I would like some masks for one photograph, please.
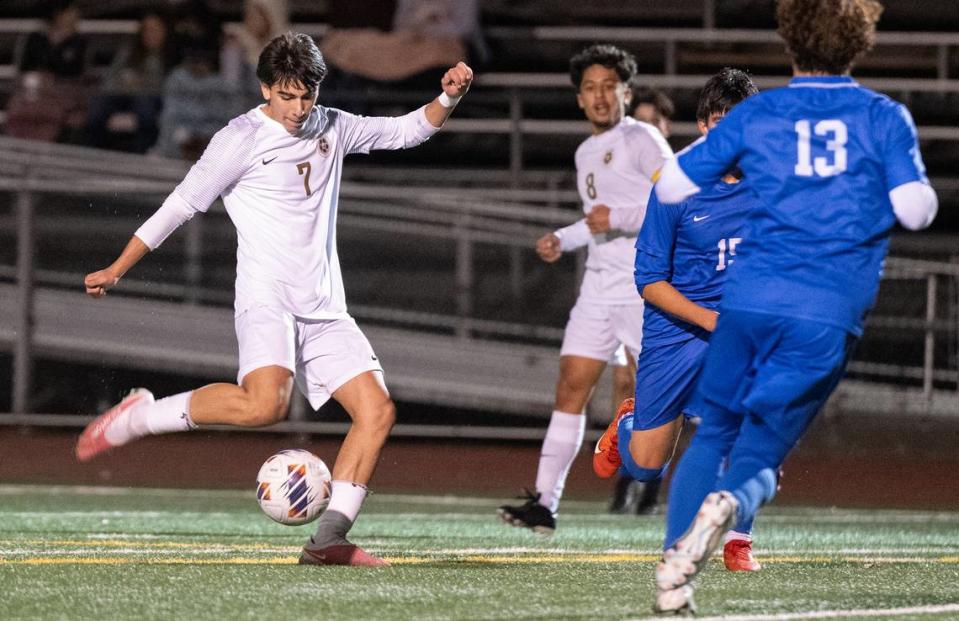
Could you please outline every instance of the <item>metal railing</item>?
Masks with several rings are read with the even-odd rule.
[[[672,76],[678,73],[680,46],[687,44],[751,44],[783,45],[777,32],[770,30],[697,28],[564,27],[543,26],[531,28],[499,27],[486,29],[486,34],[492,38],[560,42],[591,42],[600,41],[624,44],[642,44],[657,43],[663,46],[663,74]],[[950,32],[878,32],[876,50],[880,50],[887,45],[911,48],[931,48],[935,50],[935,70],[937,80],[947,80],[949,76],[950,49],[959,45],[959,34]]]
[[[529,118],[530,93],[551,89],[569,89],[568,75],[564,73],[534,72],[493,72],[478,75],[475,91],[488,100],[507,105],[505,117],[474,119],[455,117],[446,124],[446,133],[508,135],[508,155],[511,186],[518,188],[524,171],[526,142],[533,136],[586,136],[588,125],[582,120],[549,120]],[[702,44],[742,44],[759,45],[780,44],[778,36],[774,31],[705,28],[493,27],[485,31],[491,39],[553,42],[570,41],[611,41],[625,43],[663,45],[664,63],[661,74],[643,75],[644,82],[650,86],[673,89],[699,90],[710,75],[679,75],[677,55],[683,45]],[[950,60],[953,49],[959,46],[959,32],[882,32],[878,34],[877,50],[887,45],[912,49],[931,48],[936,49],[935,78],[891,77],[859,79],[865,86],[887,93],[959,93],[959,80],[950,79]],[[137,24],[132,20],[83,20],[79,31],[90,34],[128,34],[135,32]],[[920,139],[959,142],[959,127],[948,125],[919,125]],[[0,19],[0,33],[24,34],[42,28],[42,20]],[[761,89],[783,86],[788,79],[780,75],[764,75],[760,72],[752,78]],[[696,123],[678,122],[672,125],[673,134],[681,139],[698,137]],[[294,28],[321,38],[328,28],[323,23],[298,23]],[[0,66],[0,79],[14,77],[15,65]],[[239,26],[233,22],[223,26],[228,31]],[[704,15],[710,15],[713,9],[707,6]]]
[[[782,44],[781,40],[773,30],[712,28],[710,18],[704,18],[704,28],[666,28],[543,26],[529,28],[503,26],[485,28],[484,36],[493,40],[505,40],[560,42],[584,42],[605,41],[623,44],[660,44],[663,48],[663,74],[676,75],[680,48],[686,44]],[[889,46],[912,48],[930,48],[935,50],[935,70],[937,80],[948,80],[951,48],[959,46],[959,34],[950,32],[878,32],[877,49]],[[137,33],[137,20],[85,19],[80,22],[78,30],[81,34],[100,35],[129,35]],[[41,30],[46,26],[41,19],[0,19],[0,33],[22,35]],[[329,28],[325,23],[296,23],[290,27],[299,32],[305,32],[321,40]],[[0,66],[0,78],[8,78],[15,75],[15,64]],[[224,31],[230,32],[240,27],[239,23],[229,22],[224,24]],[[712,9],[707,6],[704,15],[712,15]]]
[[[959,263],[951,263],[890,257],[887,261],[884,276],[885,281],[922,281],[925,291],[924,315],[920,317],[896,317],[877,315],[867,320],[867,328],[874,330],[905,330],[922,333],[922,367],[861,360],[853,360],[849,366],[850,374],[908,381],[921,380],[923,398],[927,403],[933,401],[936,386],[948,386],[959,396],[959,297]],[[945,358],[941,366],[937,366],[937,345],[947,344]]]
[[[545,194],[524,190],[425,187],[409,193],[404,186],[344,183],[341,198],[341,230],[379,231],[392,235],[399,231],[433,240],[453,241],[450,265],[453,288],[442,293],[455,297],[454,314],[412,311],[380,305],[355,305],[350,308],[361,319],[418,330],[451,333],[466,341],[480,339],[537,341],[556,345],[561,337],[560,326],[486,319],[476,316],[473,305],[476,285],[476,244],[489,244],[503,248],[531,251],[532,243],[541,232],[575,220],[578,211],[545,206],[547,201],[563,205],[575,205],[574,193]],[[158,203],[185,171],[184,163],[0,138],[0,192],[14,196],[12,216],[0,220],[5,231],[16,232],[16,265],[0,266],[0,279],[16,281],[19,293],[16,307],[13,386],[14,412],[28,412],[34,345],[32,341],[33,292],[37,285],[79,287],[80,273],[36,269],[37,231],[52,230],[80,235],[101,231],[100,225],[79,215],[70,220],[68,228],[38,212],[38,202],[43,196],[100,197],[105,200],[127,197]],[[913,332],[922,348],[922,363],[916,364],[901,360],[858,358],[850,365],[850,375],[903,386],[920,386],[922,399],[929,404],[959,395],[956,353],[959,348],[959,264],[894,258],[887,261],[886,282],[921,282],[926,290],[923,315],[877,313],[868,320],[866,339],[881,337],[887,332]],[[212,267],[203,263],[203,235],[217,229],[230,229],[225,217],[214,215],[187,224],[183,276],[178,282],[162,284],[125,279],[125,290],[143,295],[174,297],[185,303],[207,302],[230,303],[233,291],[201,287],[203,273]],[[510,266],[511,287],[521,291],[526,283],[521,260]],[[542,198],[538,205],[526,200]],[[566,286],[574,287],[572,274]]]

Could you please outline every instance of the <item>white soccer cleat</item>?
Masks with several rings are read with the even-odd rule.
[[[137,405],[154,402],[154,398],[151,392],[143,388],[139,388],[134,390],[118,404],[111,408],[91,422],[84,430],[78,440],[75,450],[76,455],[79,461],[86,462],[118,445],[110,442],[106,436],[107,429],[116,424],[128,424],[127,420],[132,409]]]
[[[653,612],[657,614],[670,614],[680,616],[685,616],[695,614],[696,608],[693,598],[694,588],[688,584],[677,588],[663,591],[657,591],[656,598],[653,608]]]
[[[728,492],[723,491],[708,494],[688,531],[664,554],[663,561],[656,567],[656,584],[658,592],[672,591],[687,585],[692,589],[691,581],[705,566],[709,558],[721,542],[724,534],[732,527],[735,521],[738,503],[733,495]]]

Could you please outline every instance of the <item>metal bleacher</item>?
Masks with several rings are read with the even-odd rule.
[[[88,299],[77,286],[73,291],[45,288],[34,291],[32,351],[36,358],[100,364],[223,380],[235,377],[237,366],[236,340],[233,330],[233,312],[229,308],[194,305],[113,295],[103,300]],[[363,326],[385,367],[391,392],[398,400],[490,411],[540,415],[548,413],[559,360],[555,347],[470,340],[418,331],[369,325]],[[17,291],[14,285],[0,284],[0,349],[13,351],[17,337]]]
[[[62,269],[36,269],[32,264],[37,258],[23,249],[19,268],[0,266],[0,281],[30,281],[28,311],[15,283],[0,285],[0,349],[37,359],[100,363],[120,367],[228,379],[236,373],[236,347],[228,285],[211,291],[173,276],[174,282],[143,282],[130,278],[106,300],[86,299],[79,287],[83,275]],[[396,398],[412,402],[536,416],[549,414],[558,363],[557,328],[478,318],[470,312],[469,299],[453,300],[461,315],[362,305],[352,307],[387,369],[389,384]],[[18,210],[0,218],[6,232],[20,226],[17,242],[46,235],[55,237],[88,236],[93,246],[103,246],[104,229],[96,222],[74,215],[67,226],[61,217],[45,213],[44,196],[89,197],[90,202],[110,201],[113,195],[135,195],[158,203],[184,173],[184,163],[156,158],[0,138],[0,193],[15,193]],[[394,237],[398,232],[454,241],[453,261],[469,260],[469,246],[475,243],[530,247],[538,230],[569,220],[565,211],[543,207],[535,210],[491,194],[481,199],[468,191],[456,193],[456,202],[440,188],[416,193],[415,206],[395,197],[400,189],[354,183],[343,188],[341,231],[363,230],[365,235]],[[230,227],[221,208],[188,224],[179,234],[189,239],[200,231]],[[611,409],[608,390],[599,391],[594,408]],[[29,313],[30,336],[27,343],[18,329],[24,312]],[[472,280],[470,264],[457,267],[466,286]],[[23,228],[23,203],[31,208],[30,227]],[[118,213],[129,234],[136,220]],[[435,285],[435,295],[444,295],[445,284]],[[186,242],[183,247],[197,249],[203,242]],[[108,238],[123,239],[123,232],[111,231]]]
[[[155,206],[183,172],[182,162],[0,138],[0,194],[13,197],[0,212],[4,238],[19,250],[15,265],[0,265],[0,350],[14,352],[15,401],[21,413],[30,412],[31,360],[61,360],[221,379],[233,377],[236,366],[229,279],[217,286],[206,285],[202,273],[213,268],[202,253],[189,257],[230,226],[220,208],[188,224],[144,263],[166,265],[161,279],[144,281],[131,274],[106,300],[87,299],[79,289],[83,274],[71,267],[36,267],[47,259],[36,255],[39,240],[59,244],[67,254],[72,239],[79,239],[84,268],[96,253],[109,257],[137,224],[118,197],[131,196]],[[355,304],[351,307],[385,364],[391,389],[399,400],[501,413],[546,416],[551,409],[561,324],[536,311],[549,300],[536,298],[531,314],[520,320],[481,316],[476,273],[482,261],[502,249],[516,248],[529,253],[537,233],[570,220],[571,211],[519,201],[531,197],[528,190],[457,190],[430,186],[409,194],[396,187],[348,182],[342,188],[340,245],[386,239],[392,254],[380,256],[371,270],[347,270],[347,285],[385,271],[388,279],[400,280],[407,252],[429,247],[444,266],[439,274],[427,270],[414,285],[433,308],[411,309],[401,301]],[[959,374],[955,368],[956,298],[959,264],[893,259],[887,268],[888,297],[924,295],[914,317],[887,315],[882,303],[867,332],[887,335],[906,349],[916,350],[915,363],[902,356],[892,361],[879,357],[857,359],[836,399],[847,408],[866,406],[873,413],[892,403],[903,412],[946,415],[959,411]],[[115,203],[108,219],[72,214],[66,222],[58,199],[81,199],[84,204]],[[557,268],[564,286],[548,295],[572,299],[576,278],[569,265]],[[609,382],[603,381],[592,407],[601,416],[610,411]],[[537,277],[520,261],[519,290],[526,290]],[[498,266],[493,281],[499,289],[514,276],[511,268]],[[863,398],[886,390],[892,396],[878,403]],[[397,242],[398,238],[413,238],[409,248]],[[118,219],[123,224],[106,229],[103,224]],[[561,193],[552,200],[576,200]],[[171,260],[186,263],[177,270]]]
[[[480,113],[463,104],[434,143],[470,149],[477,138],[496,138],[477,150],[477,158],[502,149],[501,165],[467,167],[436,158],[418,166],[347,163],[338,233],[342,257],[353,256],[345,277],[352,310],[384,362],[391,391],[398,400],[498,413],[546,417],[551,409],[562,323],[575,293],[582,257],[544,268],[531,250],[537,235],[577,218],[578,199],[568,166],[575,143],[587,130],[567,93],[568,78],[560,66],[544,63],[534,71],[495,70],[479,75],[472,93]],[[30,414],[34,360],[80,362],[230,380],[236,369],[232,314],[232,228],[221,207],[185,226],[105,300],[86,299],[79,287],[84,269],[117,251],[139,222],[185,174],[187,163],[145,156],[0,138],[0,351],[13,353],[14,411]],[[870,320],[864,345],[833,402],[846,410],[927,415],[959,415],[959,267],[954,239],[920,237],[918,242],[892,243],[913,258],[890,258],[877,312]],[[612,41],[647,51],[646,62],[656,65],[648,84],[694,94],[708,78],[703,68],[764,57],[751,68],[761,89],[781,85],[787,77],[767,50],[779,42],[771,31],[689,28],[493,27],[486,32],[505,49],[523,48],[524,55],[541,43],[562,55],[592,41]],[[949,96],[959,93],[951,62],[959,43],[957,33],[882,32],[864,84],[891,94]],[[959,179],[947,164],[934,179],[945,211],[959,202]],[[949,145],[959,142],[959,127],[918,121],[923,142]],[[122,20],[85,20],[86,33],[107,36],[131,32],[134,23]],[[531,143],[561,155],[562,166],[531,167]],[[609,381],[603,380],[591,407],[601,418],[611,412]],[[26,32],[39,26],[29,20],[0,20],[0,35]],[[693,123],[675,123],[674,147],[697,133]],[[324,24],[298,24],[297,28],[321,37]],[[903,57],[902,50],[914,52],[896,66],[883,66],[882,58]],[[40,253],[40,247],[64,252],[61,261]],[[541,102],[555,114],[532,118]],[[0,65],[0,81],[13,76],[11,67]],[[903,354],[891,361],[884,352],[899,350]]]

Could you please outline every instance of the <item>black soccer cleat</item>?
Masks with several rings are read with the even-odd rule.
[[[659,505],[658,499],[663,479],[659,478],[645,483],[638,495],[635,512],[638,515],[652,515],[657,512]]]
[[[497,508],[497,513],[504,522],[516,527],[523,527],[532,529],[535,533],[543,535],[552,535],[556,527],[556,519],[552,512],[546,507],[539,503],[540,494],[535,494],[525,489],[525,495],[518,498],[527,500],[524,504],[516,506],[510,505],[504,505]]]
[[[629,476],[620,474],[617,478],[610,501],[609,508],[609,512],[614,514],[629,513],[634,511],[640,492],[642,485]]]

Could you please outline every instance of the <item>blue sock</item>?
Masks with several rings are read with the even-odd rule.
[[[730,467],[717,485],[717,489],[729,491],[735,496],[739,504],[737,515],[739,523],[747,522],[754,517],[760,506],[770,501],[776,495],[778,480],[778,470],[793,444],[779,436],[760,417],[750,416],[745,419],[741,429],[740,435],[730,453]]]
[[[771,468],[765,468],[754,477],[748,480],[732,491],[739,504],[737,515],[738,520],[735,530],[742,532],[750,532],[755,515],[760,507],[771,500],[775,496],[777,485],[776,471]],[[743,525],[748,525],[748,530],[743,530]]]
[[[716,490],[724,460],[735,440],[743,417],[724,408],[704,402],[701,406],[702,421],[688,448],[675,469],[670,488],[666,524],[665,549],[671,547],[689,528],[706,496]]]
[[[629,449],[629,445],[633,429],[634,415],[627,415],[622,417],[617,429],[618,441],[618,446],[622,463],[622,468],[625,469],[628,475],[635,480],[645,482],[656,480],[662,477],[663,473],[668,465],[668,462],[659,468],[645,468],[638,465],[633,458]]]
[[[749,535],[752,531],[755,515],[753,514],[747,518],[736,523],[733,528],[735,532]],[[723,460],[719,474],[720,479],[726,472],[729,466],[729,460],[727,455],[727,458]]]
[[[751,534],[755,517],[755,512],[745,518],[740,518],[734,526],[732,530],[736,531],[736,532],[749,535]],[[741,514],[742,513],[737,513],[738,518]]]
[[[706,496],[714,490],[723,456],[724,450],[706,442],[697,442],[695,438],[679,462],[674,472],[669,492],[664,549],[671,547],[689,528]],[[713,476],[707,475],[714,472]]]

